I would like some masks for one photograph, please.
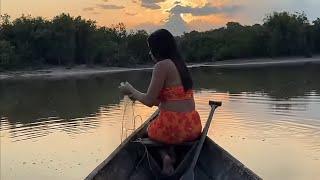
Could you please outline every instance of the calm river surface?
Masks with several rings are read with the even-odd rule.
[[[0,80],[1,156],[1,180],[14,179],[64,179],[68,180],[82,179],[87,175],[114,150],[129,131],[121,131],[123,118],[126,129],[132,128],[130,113],[140,116],[145,120],[155,109],[136,104],[133,108],[129,105],[124,115],[124,106],[126,102],[120,95],[117,88],[120,82],[127,80],[141,90],[145,90],[152,74],[148,71],[138,71],[95,76],[64,79]],[[300,67],[277,67],[242,69],[233,69],[195,68],[191,70],[195,86],[195,96],[197,107],[203,121],[207,119],[209,108],[207,100],[211,99],[223,101],[223,107],[217,110],[210,130],[209,136],[238,159],[263,178],[272,180],[295,179],[303,180],[320,179],[320,66],[302,66]],[[138,125],[142,122],[137,120]]]

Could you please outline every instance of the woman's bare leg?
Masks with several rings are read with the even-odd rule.
[[[172,146],[171,145],[168,149],[168,153],[172,160],[172,163],[175,164],[176,162],[176,154],[174,150],[174,147]]]
[[[170,175],[174,172],[174,168],[173,165],[174,161],[173,160],[165,149],[160,149],[162,150],[159,150],[160,155],[161,155],[163,167],[162,168],[162,173],[165,175]]]

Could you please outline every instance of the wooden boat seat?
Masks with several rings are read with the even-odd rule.
[[[163,143],[156,141],[152,140],[149,138],[141,138],[136,140],[133,142],[138,142],[147,146],[157,147],[168,146],[168,144]],[[198,140],[194,140],[196,141],[184,142],[179,144],[175,144],[172,146],[189,146],[193,145],[198,142]]]

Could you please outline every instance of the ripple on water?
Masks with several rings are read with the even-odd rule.
[[[17,141],[22,141],[40,138],[59,131],[65,132],[68,134],[75,134],[90,133],[90,130],[97,128],[100,124],[100,120],[95,116],[98,114],[93,114],[88,117],[74,118],[69,120],[61,119],[57,117],[48,117],[47,119],[43,118],[39,119],[39,121],[27,124],[17,124],[14,126],[10,126],[7,122],[3,120],[1,124],[1,131],[8,132],[10,137],[12,141],[16,142]]]
[[[275,100],[260,93],[256,94],[240,93],[238,94],[230,94],[227,99],[224,99],[223,104],[223,108],[219,109],[219,110],[215,117],[220,119],[214,121],[215,125],[227,129],[236,129],[240,132],[252,136],[252,138],[257,137],[271,138],[276,139],[286,139],[286,137],[291,136],[300,139],[304,139],[310,137],[319,136],[320,124],[319,119],[312,118],[312,115],[308,114],[309,106],[311,106],[318,103],[319,97],[315,98],[312,97],[303,99],[304,98],[293,98],[286,100]],[[205,107],[208,99],[203,97],[221,96],[224,97],[226,93],[205,92],[205,96],[201,96],[201,91],[198,98],[196,98],[197,104],[201,108],[197,108],[202,117],[207,117],[209,108]],[[304,113],[303,115],[301,112],[307,112],[308,116]],[[219,113],[222,115],[219,118]]]

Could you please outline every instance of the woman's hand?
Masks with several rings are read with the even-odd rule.
[[[131,95],[133,93],[133,89],[134,89],[130,83],[126,82],[121,82],[119,88],[121,93],[125,95]]]

